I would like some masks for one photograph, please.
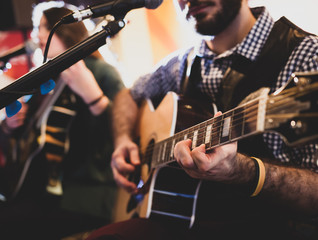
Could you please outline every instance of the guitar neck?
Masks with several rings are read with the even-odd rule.
[[[279,89],[272,94],[268,95],[270,89],[262,88],[248,96],[245,103],[219,116],[207,120],[194,126],[179,132],[172,136],[164,140],[154,144],[152,148],[147,149],[148,159],[151,159],[151,167],[156,167],[167,164],[174,161],[174,146],[180,141],[187,139],[192,139],[192,149],[204,143],[207,152],[216,147],[253,135],[261,133],[268,129],[276,132],[283,136],[285,143],[291,146],[304,143],[318,138],[317,130],[318,106],[317,96],[318,84],[318,75],[315,73],[308,73],[293,75],[288,84]],[[293,87],[285,87],[291,85]]]
[[[201,145],[201,144],[205,144],[206,150],[209,151],[216,147],[241,139],[245,137],[259,133],[264,131],[265,112],[267,97],[261,97],[256,99],[227,112],[219,116],[210,119],[180,132],[169,138],[155,144],[153,149],[153,153],[151,163],[152,168],[167,164],[174,161],[173,151],[176,144],[180,141],[187,139],[192,139],[192,149]]]

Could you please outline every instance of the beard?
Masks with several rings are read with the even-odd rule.
[[[206,13],[199,14],[195,16],[195,20],[192,16],[189,20],[191,21],[193,20],[195,25],[196,31],[201,34],[204,35],[208,35],[212,36],[216,35],[220,33],[227,28],[232,21],[233,21],[240,11],[242,0],[221,0],[221,8],[216,13],[211,16],[206,14]]]

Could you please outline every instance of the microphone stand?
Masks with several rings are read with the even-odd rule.
[[[0,109],[9,105],[22,96],[30,94],[30,92],[34,92],[38,88],[44,83],[51,79],[52,77],[68,68],[80,60],[88,56],[106,43],[106,38],[114,35],[120,31],[125,25],[124,21],[121,19],[110,22],[100,31],[91,36],[85,40],[70,48],[63,53],[48,61],[39,67],[33,70],[19,78],[12,83],[5,87],[0,90]]]

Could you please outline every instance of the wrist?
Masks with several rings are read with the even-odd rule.
[[[235,180],[230,183],[235,184],[233,185],[238,184],[239,190],[240,191],[241,191],[244,196],[248,196],[250,197],[254,192],[257,186],[259,177],[259,166],[255,159],[247,155],[238,153],[237,156],[237,164],[235,170],[234,176],[236,176]]]
[[[87,103],[88,106],[91,107],[95,105],[100,101],[101,101],[101,99],[105,96],[103,92],[101,95],[100,95],[96,98],[92,100]]]
[[[94,115],[98,115],[105,111],[109,103],[109,99],[103,94],[103,95],[96,99],[92,102],[88,106],[90,110]]]
[[[114,146],[116,147],[122,143],[128,141],[132,141],[132,137],[128,134],[120,134],[122,135],[115,136],[114,141]]]
[[[265,166],[261,159],[255,157],[251,157],[252,161],[253,160],[255,167],[255,177],[251,186],[251,189],[250,196],[253,197],[257,196],[261,191],[263,187],[265,180],[266,173]]]

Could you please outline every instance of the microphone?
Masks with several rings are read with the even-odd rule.
[[[94,6],[88,7],[87,9],[76,11],[63,17],[61,21],[64,23],[72,23],[76,22],[81,21],[88,18],[95,18],[103,16],[110,14],[115,17],[119,17],[123,18],[130,10],[144,7],[148,9],[155,9],[160,6],[163,0],[113,0],[109,1],[107,3],[101,4]]]
[[[38,48],[38,44],[37,44],[31,40],[29,40],[22,44],[17,46],[11,49],[1,56],[0,57],[0,62],[2,62],[6,63],[12,58],[20,55],[27,54],[31,54]]]

